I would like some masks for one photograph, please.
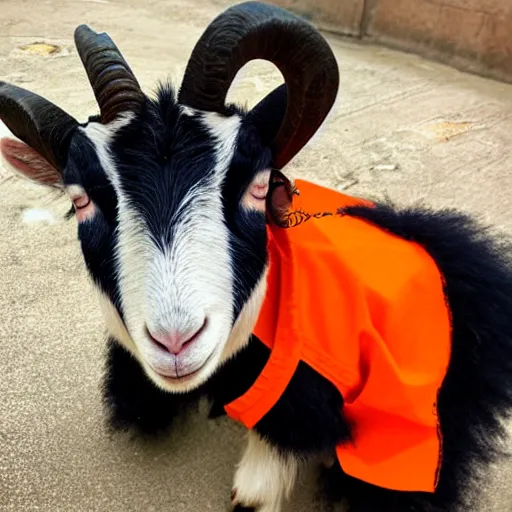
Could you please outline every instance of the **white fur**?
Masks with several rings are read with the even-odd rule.
[[[265,296],[267,288],[267,277],[268,269],[265,269],[262,276],[256,285],[253,291],[243,307],[232,329],[228,340],[224,347],[221,359],[223,363],[232,357],[246,345],[252,333],[260,312]]]
[[[234,485],[234,493],[233,505],[239,504],[246,507],[257,507],[258,512],[280,512],[284,500],[289,498],[297,477],[299,466],[298,461],[291,455],[284,456],[254,432],[248,431],[248,443],[244,454],[235,474]]]
[[[80,128],[93,143],[99,160],[118,196],[118,200],[122,200],[122,194],[120,197],[121,187],[118,175],[113,161],[109,149],[111,141],[116,132],[130,123],[134,117],[133,113],[128,112],[121,115],[109,124],[90,123],[84,128]]]
[[[137,348],[120,317],[118,312],[108,297],[92,282],[95,290],[96,290],[99,304],[106,323],[109,334],[125,347],[132,355],[140,359]]]
[[[67,192],[70,197],[79,196],[85,195],[86,193],[83,187],[79,185],[75,184],[71,185],[69,185],[65,187],[66,192]]]
[[[181,112],[186,115],[190,117],[193,117],[199,113],[197,110],[195,110],[192,108],[185,105],[181,105]]]
[[[227,169],[233,156],[240,126],[240,120],[239,116],[235,115],[229,117],[225,117],[213,112],[206,112],[201,114],[201,119],[203,123],[208,129],[210,133],[216,140],[217,163],[215,169],[215,176],[217,179],[216,185],[220,186],[225,177]]]

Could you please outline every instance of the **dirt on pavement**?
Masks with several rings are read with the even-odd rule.
[[[82,264],[74,220],[63,220],[70,202],[22,180],[2,180],[6,173],[0,168],[0,451],[0,511],[99,512],[155,511],[192,512],[227,510],[234,467],[243,449],[243,430],[227,420],[206,421],[204,410],[176,429],[167,439],[153,443],[133,442],[123,436],[110,437],[104,427],[100,390],[105,335],[103,321]],[[363,46],[328,36],[340,65],[341,81],[339,98],[327,122],[286,172],[358,195],[387,196],[404,205],[421,198],[435,207],[454,206],[474,213],[509,233],[512,229],[512,176],[512,86],[474,77],[414,56],[370,46]],[[135,0],[2,0],[0,7],[0,78],[40,93],[83,121],[97,107],[73,43],[73,31],[78,24],[87,23],[99,31],[107,31],[120,47],[146,92],[154,90],[158,80],[172,79],[178,84],[193,46],[210,20],[232,1]],[[254,62],[239,74],[231,97],[252,105],[281,81],[276,69],[266,63]],[[485,512],[512,511],[512,463],[501,464],[484,491],[488,497]],[[286,510],[300,512],[315,510],[307,477],[302,480]]]

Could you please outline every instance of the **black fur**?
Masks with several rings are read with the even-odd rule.
[[[91,141],[78,130],[71,142],[68,160],[63,173],[64,185],[71,185],[78,184],[86,190],[90,198],[98,207],[98,211],[93,223],[87,222],[78,224],[78,236],[87,270],[96,283],[116,307],[123,318],[123,313],[120,302],[118,282],[116,278],[114,255],[114,248],[117,243],[117,233],[115,229],[117,225],[116,215],[117,199],[114,190],[104,172]]]
[[[234,279],[237,284],[234,291],[234,318],[237,318],[242,308],[260,277],[267,261],[265,218],[260,212],[250,211],[240,207],[242,196],[257,172],[270,167],[271,155],[269,149],[262,146],[260,135],[249,123],[243,123],[242,128],[239,133],[236,150],[234,154],[224,182],[222,193],[223,208],[226,221],[230,234],[229,242]]]
[[[179,114],[180,110],[175,100],[173,89],[169,87],[161,87],[156,100],[147,100],[143,108],[137,117],[116,135],[112,148],[123,189],[128,199],[143,219],[155,242],[165,247],[173,243],[173,225],[170,221],[178,214],[178,209],[189,190],[197,185],[210,183],[215,165],[215,141],[197,118]]]
[[[210,417],[214,418],[225,415],[224,406],[238,397],[244,394],[251,386],[261,372],[267,361],[270,353],[269,349],[253,336],[248,345],[243,349],[233,358],[225,364],[214,374],[205,387],[206,394],[211,403]]]
[[[331,451],[338,443],[350,440],[350,428],[342,416],[343,399],[337,389],[327,380],[301,361],[285,391],[276,404],[255,426],[255,430],[264,438],[282,450],[293,453],[297,458]]]
[[[280,450],[290,452],[299,457],[331,451],[336,444],[349,439],[349,429],[341,414],[344,401],[337,389],[328,381],[304,363],[300,362],[296,371],[286,389],[275,405],[254,427],[257,432]],[[249,344],[232,360],[225,364],[209,382],[207,388],[208,395],[212,402],[211,417],[216,417],[225,414],[223,407],[245,393],[251,386],[261,372],[269,357],[269,349],[253,336]]]
[[[108,423],[113,430],[128,431],[146,437],[165,433],[175,420],[186,412],[195,408],[200,396],[200,391],[184,394],[170,394],[159,389],[148,379],[141,366],[128,352],[113,339],[109,339],[107,345],[107,355],[105,376],[103,385],[104,401],[108,415]]]

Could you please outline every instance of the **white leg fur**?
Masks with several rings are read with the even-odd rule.
[[[248,436],[248,445],[236,471],[233,490],[233,506],[238,505],[257,508],[257,512],[280,512],[283,500],[289,498],[298,473],[298,461],[291,455],[287,456],[280,453],[257,434],[251,431]]]

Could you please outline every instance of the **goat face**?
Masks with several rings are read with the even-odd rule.
[[[3,140],[2,153],[10,166],[39,183],[65,189],[73,203],[84,260],[98,293],[111,334],[139,360],[149,377],[159,386],[170,391],[184,391],[197,387],[224,361],[248,341],[263,299],[266,262],[266,202],[271,168],[283,167],[311,137],[326,116],[337,94],[337,66],[327,44],[309,24],[278,8],[251,2],[230,8],[211,23],[193,51],[178,97],[168,87],[161,88],[156,99],[145,97],[129,67],[110,38],[82,26],[75,31],[75,40],[102,113],[82,125],[45,99],[17,87],[0,83],[0,116],[21,141]],[[276,89],[249,112],[224,104],[228,88],[237,71],[252,58],[270,58],[281,69],[286,81],[302,67],[302,75],[294,77],[289,96],[286,84]],[[310,93],[313,85],[324,84],[322,93]],[[229,60],[224,51],[231,46],[233,57]],[[233,31],[233,21],[242,31]],[[307,48],[296,55],[296,48]]]
[[[263,279],[266,257],[265,200],[270,174],[271,152],[262,142],[257,129],[244,112],[236,109],[229,115],[196,111],[178,104],[171,90],[163,88],[155,101],[147,99],[137,115],[127,114],[108,124],[103,124],[94,119],[77,129],[71,140],[66,165],[60,174],[27,145],[7,139],[2,143],[2,152],[7,163],[29,176],[64,188],[72,200],[78,226],[78,234],[86,266],[98,291],[111,333],[139,359],[155,382],[172,390],[197,385],[215,369],[221,359],[232,353],[249,337],[263,294]]]
[[[221,361],[248,339],[263,295],[263,276],[266,257],[265,200],[269,177],[270,151],[262,145],[256,129],[238,111],[228,116],[193,111],[176,103],[170,91],[162,91],[157,101],[148,101],[140,115],[113,122],[111,126],[92,122],[82,129],[76,145],[78,159],[74,157],[74,140],[64,175],[66,187],[74,199],[82,249],[88,269],[101,292],[101,301],[113,335],[138,357],[151,377],[162,386],[172,389],[194,386],[206,379]],[[88,148],[87,158],[81,158],[83,148]]]

